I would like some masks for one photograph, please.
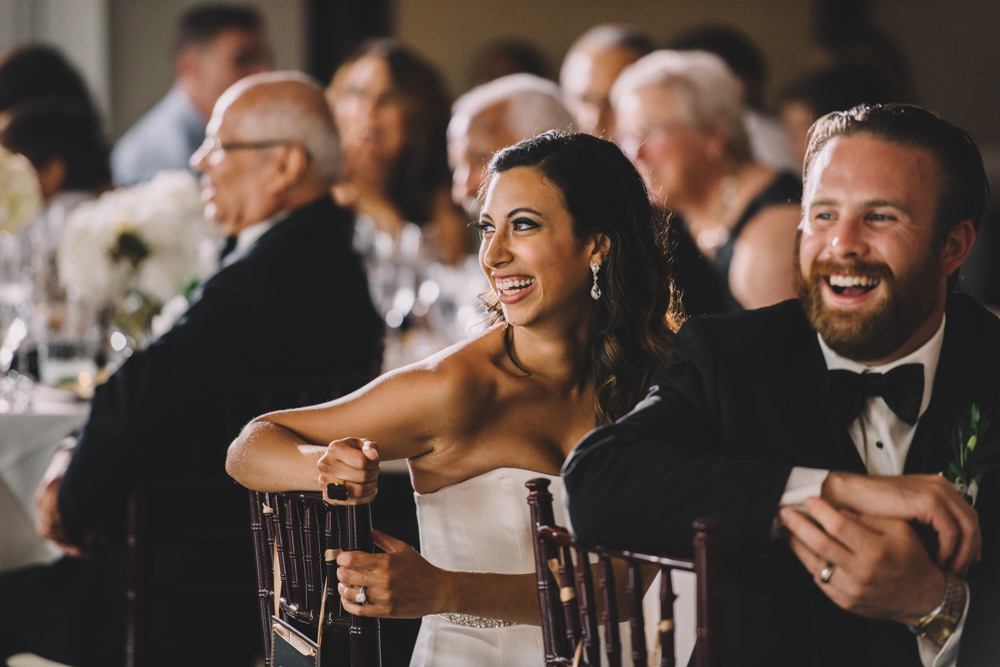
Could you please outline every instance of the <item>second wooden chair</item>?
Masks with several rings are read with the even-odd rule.
[[[718,525],[712,518],[695,521],[694,558],[690,559],[584,545],[575,540],[566,528],[555,524],[548,479],[528,480],[528,500],[535,529],[534,543],[537,585],[547,666],[585,665],[618,667],[623,661],[619,623],[628,620],[632,662],[637,667],[646,667],[650,664],[672,667],[676,664],[675,656],[673,603],[675,599],[670,576],[673,570],[693,572],[696,576],[697,600],[696,639],[694,653],[696,667],[720,667],[720,583],[718,579]],[[642,572],[659,571],[661,584],[659,594],[660,616],[657,627],[660,656],[657,663],[649,663],[642,601],[645,590]],[[625,573],[625,615],[619,615],[615,578],[615,561]],[[597,586],[591,564],[596,558]]]

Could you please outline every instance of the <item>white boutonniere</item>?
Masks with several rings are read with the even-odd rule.
[[[950,461],[944,474],[954,487],[970,504],[974,505],[978,494],[980,482],[992,464],[991,460],[997,451],[997,441],[988,439],[995,435],[989,431],[990,423],[980,411],[978,404],[974,403],[970,406],[968,422],[960,423],[951,433],[954,458]]]

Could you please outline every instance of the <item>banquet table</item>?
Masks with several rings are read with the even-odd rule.
[[[0,413],[0,569],[4,570],[30,564],[54,560],[60,553],[54,546],[38,538],[34,530],[34,516],[33,495],[52,455],[57,449],[61,440],[82,424],[87,414],[88,404],[77,399],[70,393],[36,384],[34,389],[31,410],[19,413]]]

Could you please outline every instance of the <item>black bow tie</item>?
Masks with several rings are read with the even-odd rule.
[[[227,236],[224,240],[220,247],[218,260],[220,265],[226,257],[236,248],[238,236],[234,235],[232,236]]]
[[[831,389],[835,407],[845,426],[857,419],[867,398],[880,395],[896,415],[902,420],[911,425],[916,424],[923,396],[924,377],[922,364],[914,363],[899,366],[884,374],[878,373],[857,373],[845,370],[830,370]]]

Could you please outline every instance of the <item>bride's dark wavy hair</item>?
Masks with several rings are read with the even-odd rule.
[[[578,238],[601,232],[611,244],[597,279],[603,296],[594,304],[597,310],[596,324],[590,347],[593,369],[596,424],[608,423],[623,415],[645,396],[652,375],[664,368],[673,337],[684,316],[673,282],[667,243],[667,220],[653,212],[643,180],[616,144],[585,134],[568,134],[552,131],[530,138],[497,152],[489,164],[490,176],[518,167],[536,167],[559,189]],[[493,323],[505,320],[494,294],[484,297]]]

